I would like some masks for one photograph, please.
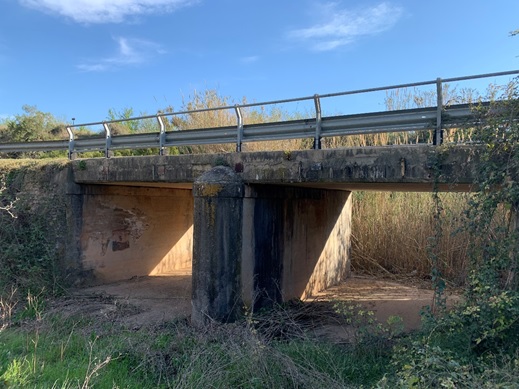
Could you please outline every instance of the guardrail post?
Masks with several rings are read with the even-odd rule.
[[[240,108],[238,105],[235,105],[235,110],[237,117],[237,137],[236,152],[240,152],[242,151],[243,131],[243,120]]]
[[[74,151],[74,146],[75,142],[74,135],[72,131],[71,127],[67,126],[66,129],[69,135],[68,152],[68,158],[71,160],[75,159],[76,154]]]
[[[111,153],[110,149],[111,145],[111,141],[112,137],[111,136],[111,132],[107,123],[103,123],[103,128],[104,126],[106,140],[105,147],[105,156],[106,158],[110,158],[111,157]]]
[[[314,95],[314,99],[316,114],[316,126],[315,133],[313,149],[321,149],[321,127],[322,117],[320,101],[318,93]]]
[[[436,82],[437,92],[437,109],[436,126],[433,141],[433,145],[441,145],[443,141],[442,117],[443,105],[443,99],[442,82],[441,78],[437,78]]]
[[[159,155],[161,155],[161,156],[166,154],[165,146],[166,135],[165,131],[165,127],[161,116],[157,114],[157,120],[159,124],[160,128],[159,141]]]

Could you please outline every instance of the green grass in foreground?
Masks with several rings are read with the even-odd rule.
[[[484,387],[491,388],[519,388],[519,354],[516,346],[500,353],[493,350],[475,351],[463,336],[464,331],[449,331],[440,323],[419,333],[397,336],[383,324],[352,319],[352,311],[346,315],[353,335],[347,342],[336,344],[312,336],[306,324],[292,319],[303,316],[294,308],[310,312],[308,306],[296,304],[289,309],[285,307],[253,317],[247,317],[239,323],[194,329],[184,320],[132,331],[112,320],[89,319],[42,314],[39,319],[14,321],[0,331],[0,387],[47,388],[325,388],[427,388],[431,387],[464,388]]]
[[[268,323],[280,317],[266,316],[259,321],[247,319],[240,323],[197,329],[190,327],[187,321],[178,321],[136,331],[131,331],[114,322],[44,315],[39,319],[14,323],[0,331],[0,387],[52,388],[221,388],[320,388],[369,387],[376,384],[387,370],[391,355],[389,349],[371,348],[362,343],[338,345],[304,335],[302,331],[288,333],[285,337],[271,336]],[[279,330],[280,323],[272,323]],[[260,331],[254,324],[261,323]],[[292,329],[298,324],[291,323]],[[283,310],[285,316],[290,314]]]

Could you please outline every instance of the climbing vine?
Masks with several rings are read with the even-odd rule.
[[[469,124],[478,142],[472,157],[477,161],[475,174],[478,191],[472,198],[467,209],[465,228],[470,240],[469,245],[469,257],[470,263],[464,304],[441,319],[441,327],[458,333],[458,339],[465,339],[468,347],[478,354],[488,351],[501,352],[505,349],[514,350],[519,344],[519,279],[518,275],[519,223],[519,98],[518,82],[514,81],[499,90],[498,94],[494,88],[491,105],[481,105],[474,108],[478,117],[477,122]],[[441,275],[438,270],[437,258],[432,254],[432,276],[436,293],[435,303],[439,308],[444,304]],[[436,201],[437,234],[441,234],[441,201]]]
[[[471,292],[484,298],[502,291],[517,291],[518,287],[517,267],[518,255],[518,246],[519,172],[519,94],[517,82],[512,82],[505,87],[499,99],[495,101],[488,107],[479,107],[480,124],[475,130],[482,147],[477,172],[479,191],[470,205],[467,213],[469,229],[473,238],[471,245],[472,270],[470,276]]]
[[[443,211],[437,188],[434,189],[436,230],[430,241],[430,257],[435,299],[430,315],[425,316],[423,331],[409,341],[404,340],[396,347],[392,362],[396,369],[396,377],[388,377],[386,387],[478,387],[494,374],[497,378],[496,383],[507,382],[502,387],[515,387],[518,379],[514,376],[499,375],[508,368],[511,373],[517,371],[519,348],[519,282],[518,277],[519,223],[519,89],[517,79],[492,95],[492,104],[475,106],[478,120],[468,123],[466,130],[472,131],[476,143],[472,157],[476,167],[474,174],[478,191],[473,195],[466,211],[464,233],[469,239],[469,256],[470,266],[463,303],[450,310],[439,311],[444,307],[443,283],[436,245],[443,232],[441,215]],[[437,183],[441,177],[441,152],[438,152],[434,165]]]
[[[433,211],[434,225],[434,231],[433,235],[429,237],[428,241],[427,252],[431,267],[431,279],[434,291],[434,295],[430,313],[433,315],[444,312],[446,307],[445,287],[446,285],[441,271],[440,248],[440,243],[443,235],[442,214],[443,208],[441,198],[439,194],[439,183],[441,172],[441,160],[442,152],[437,152],[431,165],[434,181],[432,194],[434,207]]]
[[[0,167],[0,265],[2,269],[0,276],[0,299],[4,292],[8,292],[15,289],[22,295],[29,292],[34,293],[39,293],[43,290],[47,293],[58,293],[61,289],[63,272],[60,263],[64,250],[64,240],[66,236],[66,218],[63,200],[49,178],[63,167],[58,164],[47,163],[40,166],[25,166],[21,164],[15,167]]]

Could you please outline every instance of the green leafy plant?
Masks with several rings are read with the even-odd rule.
[[[0,276],[0,290],[8,290],[12,287],[16,288],[20,296],[26,296],[30,293],[36,297],[43,289],[47,293],[56,293],[61,287],[63,273],[59,265],[62,252],[63,240],[66,236],[66,224],[65,209],[62,204],[59,192],[45,186],[52,185],[46,174],[53,176],[63,165],[41,162],[42,170],[23,164],[6,171],[0,176],[0,202],[5,209],[0,210],[0,263],[3,270]]]
[[[4,373],[0,376],[0,383],[2,383],[8,387],[24,387],[29,383],[29,379],[31,374],[31,366],[30,362],[26,359],[13,359],[9,364],[6,369]]]
[[[333,304],[334,309],[344,320],[346,325],[353,329],[358,342],[375,339],[382,342],[399,336],[404,333],[404,326],[403,319],[399,316],[391,315],[385,323],[379,321],[375,316],[375,312],[366,308],[361,304],[349,301],[338,301]]]
[[[483,377],[500,377],[502,387],[515,387],[516,383],[514,374],[504,373],[513,369],[519,348],[519,318],[518,241],[519,225],[518,220],[519,198],[519,100],[518,85],[516,80],[505,87],[490,89],[491,105],[473,107],[480,116],[474,128],[473,134],[481,146],[473,157],[479,160],[477,172],[479,191],[471,198],[466,212],[464,230],[469,242],[468,249],[468,277],[464,301],[451,311],[425,317],[424,334],[410,341],[405,341],[396,348],[392,358],[397,374],[385,377],[379,386],[394,387],[469,387],[486,381]]]

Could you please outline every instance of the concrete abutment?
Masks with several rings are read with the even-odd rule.
[[[85,185],[82,189],[81,231],[79,233],[80,261],[83,272],[93,283],[105,283],[128,279],[137,276],[160,275],[191,267],[193,218],[193,199],[190,190],[162,188],[100,185]]]

